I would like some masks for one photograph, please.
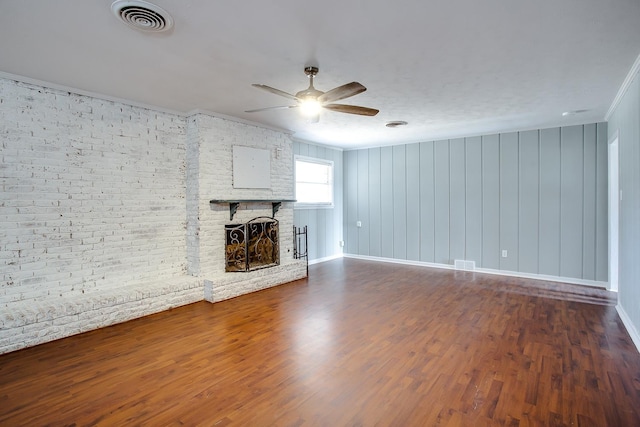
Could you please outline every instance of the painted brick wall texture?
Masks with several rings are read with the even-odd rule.
[[[0,257],[2,269],[2,287],[0,294],[5,302],[46,296],[79,293],[91,288],[120,287],[125,281],[150,279],[159,276],[183,275],[186,270],[185,249],[185,120],[180,117],[78,95],[0,80],[2,86],[0,117],[2,141],[2,192],[0,201],[3,247]]]
[[[190,247],[189,252],[198,252],[200,278],[204,278],[210,289],[205,289],[205,300],[218,301],[301,278],[306,276],[306,264],[293,260],[293,208],[292,203],[284,203],[275,218],[279,220],[281,267],[245,273],[224,273],[225,234],[224,226],[230,223],[228,204],[213,205],[208,202],[212,199],[230,200],[241,199],[294,199],[292,140],[283,133],[200,114],[189,118],[189,128],[193,127],[194,133],[189,135],[188,142],[190,146],[197,144],[199,149],[187,148],[188,153],[199,153],[198,158],[189,157],[189,162],[196,162],[199,173],[199,224],[198,235],[188,241],[197,245],[197,249]],[[237,145],[267,150],[271,152],[271,189],[239,189],[233,187],[232,160],[232,148]],[[271,203],[242,203],[234,217],[232,223],[242,223],[259,216],[272,216]]]
[[[29,308],[44,302],[56,308],[64,301],[85,301],[84,294],[107,294],[118,288],[124,295],[131,289],[153,288],[156,278],[184,277],[186,271],[185,196],[185,119],[177,116],[7,80],[0,80],[0,135],[2,139],[0,213],[2,247],[0,251],[0,301],[5,313],[29,313]],[[3,330],[15,325],[8,316],[2,316]],[[7,338],[0,337],[0,351]],[[132,318],[122,311],[120,319]],[[87,330],[79,325],[73,330]]]
[[[224,224],[228,223],[228,206],[209,206],[210,198],[293,198],[292,144],[288,136],[281,133],[199,114],[189,118],[22,83],[0,79],[1,192],[0,197],[0,353],[6,352],[201,300],[204,296],[204,279],[215,284],[216,301],[303,277],[302,264],[292,259],[292,241],[286,237],[293,224],[293,207],[287,203],[279,213],[281,234],[281,267],[271,272],[250,273],[242,278],[224,273]],[[239,190],[232,187],[231,147],[236,144],[272,150],[272,190]],[[260,215],[271,216],[271,205],[242,206],[235,219],[242,222]]]

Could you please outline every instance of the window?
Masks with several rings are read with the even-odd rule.
[[[333,207],[333,162],[328,160],[316,159],[299,156],[295,156],[295,179],[296,183],[295,192],[297,202],[295,206],[299,208],[324,207]]]

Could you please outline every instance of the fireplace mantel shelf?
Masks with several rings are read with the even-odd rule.
[[[272,203],[272,217],[275,217],[275,215],[278,211],[282,203],[289,202],[296,202],[296,200],[288,199],[246,199],[224,200],[213,199],[209,201],[212,204],[229,204],[230,214],[230,220],[233,220],[233,217],[237,210],[240,203]]]

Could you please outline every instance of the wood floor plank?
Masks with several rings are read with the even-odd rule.
[[[615,311],[613,298],[606,292],[572,285],[347,259],[310,266],[310,278],[214,304],[203,302],[0,356],[0,426],[37,425],[76,425],[355,426],[640,426],[640,358]]]

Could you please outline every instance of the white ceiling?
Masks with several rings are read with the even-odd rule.
[[[168,34],[150,34],[128,28],[111,13],[111,0],[0,0],[0,71],[77,90],[185,114],[197,110],[216,113],[291,131],[297,139],[346,148],[355,148],[602,121],[640,50],[640,0],[351,0],[276,0],[151,0],[171,14],[176,24]],[[375,118],[324,111],[318,124],[309,124],[293,109],[248,113],[243,110],[289,104],[287,99],[250,87],[259,82],[292,93],[307,87],[304,65],[319,65],[315,87],[324,91],[355,80],[369,88],[366,92],[339,102],[380,109]],[[405,120],[410,124],[402,128],[385,128],[386,121]],[[588,110],[581,114],[562,118],[562,111]]]

